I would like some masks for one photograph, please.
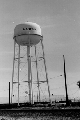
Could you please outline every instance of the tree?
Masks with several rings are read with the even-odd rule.
[[[80,81],[78,81],[77,84],[79,87],[80,89]]]

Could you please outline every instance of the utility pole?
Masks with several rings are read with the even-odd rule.
[[[66,76],[65,63],[65,58],[63,54],[64,66],[64,75],[65,81],[65,85],[66,97],[66,106],[69,106],[69,102],[68,97],[67,89]]]

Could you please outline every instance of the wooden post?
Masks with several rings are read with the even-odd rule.
[[[10,104],[10,81],[9,83],[9,106]]]

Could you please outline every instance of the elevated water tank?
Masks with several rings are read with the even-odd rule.
[[[41,33],[41,29],[39,25],[35,23],[29,22],[27,22],[23,24],[19,24],[15,27],[14,31],[14,35],[13,39],[15,39],[16,43],[23,46],[26,46],[30,45],[30,46],[38,44],[40,41],[40,39],[41,41],[43,37],[42,37]]]

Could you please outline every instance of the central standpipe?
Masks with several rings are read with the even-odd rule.
[[[27,47],[27,53],[28,65],[28,80],[29,92],[29,101],[31,104],[31,82],[30,77],[31,79],[30,75],[31,77],[31,65],[30,52],[30,42],[29,45]]]
[[[20,46],[19,44],[19,48],[18,59],[18,107],[19,105],[19,78],[20,66]]]

